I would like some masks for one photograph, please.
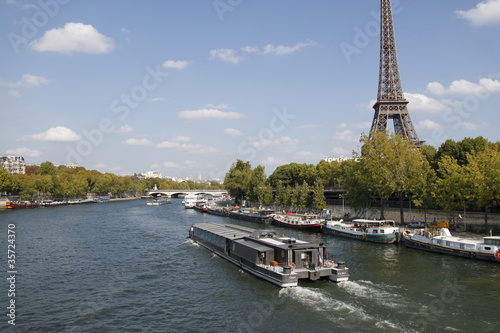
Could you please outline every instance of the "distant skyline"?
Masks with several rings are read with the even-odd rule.
[[[0,154],[22,155],[29,164],[76,162],[88,169],[124,174],[156,171],[168,176],[185,177],[201,173],[205,179],[223,178],[232,163],[239,159],[264,166],[269,175],[277,166],[293,162],[317,164],[326,157],[352,156],[352,150],[358,150],[360,134],[370,131],[378,85],[379,57],[379,23],[380,1],[357,1],[239,0],[157,1],[1,0],[0,7],[0,118]],[[419,137],[437,148],[446,140],[482,136],[493,142],[499,141],[500,107],[500,0],[469,1],[463,0],[392,0],[400,73],[409,111]]]

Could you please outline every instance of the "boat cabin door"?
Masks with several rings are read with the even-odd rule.
[[[294,254],[295,263],[297,266],[297,268],[300,268],[315,269],[315,264],[316,260],[314,260],[314,258],[313,251],[309,250],[296,250]]]

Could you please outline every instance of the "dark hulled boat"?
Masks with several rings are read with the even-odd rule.
[[[208,223],[198,223],[192,225],[189,231],[189,236],[192,240],[246,271],[281,287],[297,286],[299,280],[317,280],[323,278],[327,278],[335,282],[347,281],[349,277],[349,270],[343,262],[335,263],[327,258],[325,247],[321,244],[315,244],[290,238],[272,230],[257,230],[235,225]]]

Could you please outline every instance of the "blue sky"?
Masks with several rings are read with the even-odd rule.
[[[369,131],[378,87],[379,49],[378,17],[380,1],[354,0],[347,1],[235,0],[152,1],[44,0],[34,1],[1,0],[0,9],[0,152],[24,156],[28,164],[49,161],[57,164],[76,162],[89,169],[120,174],[130,174],[153,170],[168,176],[221,178],[236,159],[250,161],[253,166],[264,165],[269,175],[279,165],[293,162],[316,164],[325,157],[350,156],[359,146],[359,136]],[[499,141],[500,70],[500,0],[471,1],[461,0],[393,0],[393,6],[400,73],[412,120],[421,139],[437,147],[447,139],[483,136],[491,141]]]

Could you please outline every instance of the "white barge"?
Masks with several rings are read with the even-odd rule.
[[[189,228],[189,238],[225,259],[240,267],[244,270],[256,276],[282,287],[290,287],[297,286],[299,280],[317,280],[323,278],[327,278],[335,282],[347,281],[349,277],[349,271],[344,262],[335,263],[327,258],[326,249],[322,244],[316,244],[287,237],[273,230],[256,230],[237,225],[209,223],[196,223]]]
[[[418,229],[413,232],[408,231],[403,234],[403,238],[405,245],[411,248],[419,249],[434,252],[459,256],[469,258],[496,262],[500,264],[500,236],[495,236],[483,237],[483,239],[471,239],[452,236],[447,228],[442,228],[436,233],[422,229]]]
[[[401,239],[401,234],[398,227],[395,226],[395,222],[391,220],[379,220],[355,219],[351,223],[347,223],[342,220],[338,221],[329,221],[324,225],[322,227],[322,232],[326,234],[345,237],[355,239],[371,242],[382,243],[388,244],[389,243],[398,243]]]

